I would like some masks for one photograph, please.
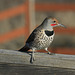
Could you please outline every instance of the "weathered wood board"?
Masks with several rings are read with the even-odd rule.
[[[20,64],[26,64],[24,65],[28,64],[26,65],[32,65],[43,66],[54,67],[67,68],[71,69],[75,69],[75,55],[67,55],[59,54],[49,55],[45,53],[37,53],[36,51],[35,56],[35,60],[33,64],[30,64],[30,55],[26,53],[18,52],[20,51],[8,50],[0,49],[0,63],[7,63]]]
[[[39,66],[33,65],[19,64],[14,64],[4,63],[0,63],[0,75],[75,75],[75,70],[73,69],[57,68],[55,67],[45,66]]]

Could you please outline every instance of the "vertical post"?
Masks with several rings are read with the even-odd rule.
[[[35,23],[35,0],[29,0],[29,17],[30,27],[30,31],[31,33],[34,28],[36,24]]]
[[[26,0],[25,5],[26,3],[26,11],[25,16],[26,20],[25,18],[26,23],[26,27],[25,25],[26,29],[27,27],[26,38],[29,36],[30,30],[30,26],[29,13],[29,2],[30,1]]]

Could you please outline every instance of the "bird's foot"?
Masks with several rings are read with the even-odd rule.
[[[30,63],[33,64],[33,60],[30,59]]]
[[[30,59],[30,62],[32,65],[34,60],[35,62],[35,59]]]
[[[35,58],[33,58],[33,61],[35,61]]]
[[[30,58],[30,63],[33,64],[33,60],[34,59]]]
[[[30,58],[30,62],[32,65],[34,60],[35,62],[35,58],[33,57]]]

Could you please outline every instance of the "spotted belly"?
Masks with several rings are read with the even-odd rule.
[[[48,36],[44,34],[43,34],[39,36],[37,36],[37,38],[33,41],[36,43],[32,43],[32,47],[35,48],[36,48],[36,50],[48,48],[52,42],[54,37],[54,35],[50,36]]]

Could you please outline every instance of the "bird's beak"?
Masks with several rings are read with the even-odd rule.
[[[61,24],[56,25],[59,26],[61,26],[65,28],[66,28],[66,26]]]

